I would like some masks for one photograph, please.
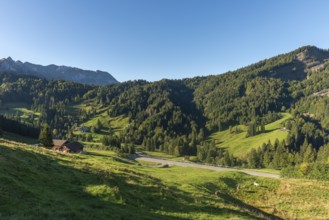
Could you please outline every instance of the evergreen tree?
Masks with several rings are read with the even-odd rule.
[[[253,122],[250,122],[247,129],[247,133],[246,137],[251,137],[256,135],[257,131],[257,125],[255,121],[251,121]]]
[[[279,145],[276,149],[273,159],[271,163],[271,166],[276,169],[282,168],[281,167],[281,166],[284,162],[284,150],[282,146],[283,145]]]
[[[264,153],[263,160],[263,164],[261,164],[265,167],[268,167],[270,165],[271,159],[270,153],[269,150],[266,150]]]
[[[321,147],[320,148],[317,154],[317,161],[320,162],[329,163],[329,144],[327,144]]]
[[[41,130],[39,137],[39,143],[43,146],[47,148],[51,148],[54,144],[53,143],[53,139],[51,130],[48,124],[44,124],[43,128]]]
[[[93,138],[91,133],[89,133],[87,137],[87,141],[89,142],[93,141]]]
[[[98,131],[100,131],[102,128],[103,127],[102,124],[99,119],[97,120],[96,129]]]
[[[308,145],[304,153],[303,158],[303,162],[307,162],[310,163],[315,161],[316,156],[316,152],[314,148],[313,148],[311,144],[308,144]]]
[[[259,166],[259,159],[257,153],[258,152],[254,149],[252,149],[248,156],[247,160],[248,164],[248,167],[253,168],[258,168]]]
[[[202,130],[201,128],[198,135],[198,139],[200,142],[204,140],[205,136],[203,128]]]
[[[135,148],[133,144],[130,144],[129,146],[128,153],[131,154],[135,154]]]
[[[179,146],[175,146],[174,149],[174,153],[172,153],[176,156],[180,156],[181,154],[180,153]]]
[[[262,119],[261,126],[261,133],[265,133],[265,124],[263,120]]]
[[[231,162],[232,157],[230,156],[229,152],[225,152],[224,157],[224,165],[227,166],[232,166],[232,160]]]

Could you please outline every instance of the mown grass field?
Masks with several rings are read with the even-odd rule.
[[[0,139],[0,214],[0,219],[258,219],[280,217],[286,219],[329,219],[329,182],[288,179],[271,179],[250,176],[246,174],[234,172],[218,172],[193,168],[180,167],[158,168],[153,164],[141,163],[123,158],[111,151],[90,150],[88,155],[60,153],[11,141]],[[258,187],[252,183],[260,183]]]
[[[213,139],[218,147],[222,147],[227,149],[227,150],[235,155],[240,157],[244,155],[249,152],[252,148],[256,148],[260,147],[263,143],[267,143],[270,140],[273,144],[277,138],[280,142],[287,137],[289,131],[285,131],[279,130],[284,126],[281,124],[292,116],[288,113],[282,113],[282,118],[272,123],[266,125],[265,128],[266,132],[257,135],[252,137],[246,137],[247,131],[246,133],[247,127],[240,125],[238,126],[241,131],[240,133],[231,133],[228,129],[224,131],[220,131],[215,133],[210,136],[210,139]]]

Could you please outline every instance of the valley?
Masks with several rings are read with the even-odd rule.
[[[324,23],[329,20],[329,1],[319,0],[307,1],[289,0],[247,1],[203,0],[154,0],[46,1],[0,0],[0,152],[0,220],[329,220],[329,30]]]
[[[329,165],[329,97],[321,94],[329,88],[329,51],[306,45],[287,54],[282,54],[234,71],[218,75],[172,80],[165,79],[154,82],[138,80],[99,86],[54,79],[50,80],[26,74],[0,73],[0,165],[2,169],[0,176],[0,219],[214,219],[311,219],[315,216],[319,219],[328,219]],[[61,152],[71,143],[77,143],[81,148],[70,153]],[[53,143],[59,140],[67,144],[54,148]]]

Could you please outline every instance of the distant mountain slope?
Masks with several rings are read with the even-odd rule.
[[[295,101],[296,95],[295,93],[292,98],[290,91],[296,90],[288,87],[295,83],[300,83],[307,80],[311,75],[318,75],[320,71],[323,71],[329,67],[329,51],[318,48],[314,46],[305,46],[288,53],[279,55],[233,71],[218,75],[185,79],[186,84],[194,91],[194,101],[202,110],[205,117],[209,119],[207,123],[209,124],[208,128],[221,126],[226,128],[230,125],[235,124],[247,123],[256,115],[260,116],[265,114],[269,111],[279,111],[283,108],[289,108],[291,103]]]
[[[314,46],[305,46],[300,48],[289,53],[284,54],[259,62],[266,64],[268,68],[262,71],[260,75],[267,76],[278,78],[284,80],[302,80],[306,78],[311,72],[324,70],[329,63],[329,50],[320,49]],[[274,62],[275,66],[271,66]]]
[[[238,69],[236,70],[213,76],[216,78],[226,78],[222,75],[228,75],[231,77],[241,77],[241,75],[247,75],[253,77],[259,76],[269,78],[267,77],[276,78],[284,81],[297,80],[303,80],[307,78],[307,74],[310,74],[311,72],[315,72],[324,70],[329,64],[329,49],[321,49],[317,47],[313,46],[303,46],[293,51],[275,56]],[[205,80],[209,79],[209,77],[204,77]]]
[[[78,68],[63,66],[50,65],[46,66],[38,65],[27,62],[24,63],[20,61],[14,61],[11,57],[0,59],[0,73],[4,72],[18,74],[31,75],[48,79],[58,79],[75,82],[87,84],[102,85],[106,85],[118,83],[118,81],[111,75],[109,73],[97,70],[98,71],[83,70]]]
[[[298,111],[300,116],[306,113],[323,116],[326,120],[322,120],[318,123],[306,121],[307,125],[303,128],[302,124],[291,131],[301,135],[290,145],[298,149],[304,142],[305,137],[317,149],[329,140],[329,116],[327,102],[322,102],[318,105],[312,104],[314,100],[306,98],[315,93],[329,88],[329,51],[310,46],[306,46],[291,52],[267,59],[235,71],[213,76],[197,77],[180,80],[162,80],[157,82],[137,81],[130,81],[109,86],[103,86],[99,87],[65,81],[39,79],[31,76],[10,74],[0,74],[0,110],[12,118],[17,119],[39,128],[45,121],[56,131],[56,135],[60,138],[67,138],[75,126],[80,126],[90,121],[95,122],[86,126],[96,125],[102,132],[97,133],[97,141],[101,135],[118,132],[110,130],[112,118],[121,117],[125,118],[127,122],[125,128],[120,131],[119,138],[125,142],[146,146],[150,150],[157,150],[176,155],[199,155],[202,161],[223,163],[221,159],[216,158],[216,153],[207,155],[211,148],[205,144],[211,134],[228,130],[231,134],[235,133],[239,134],[248,141],[256,138],[257,130],[261,129],[263,134],[269,135],[272,129],[266,130],[265,125],[278,120],[280,112],[292,111]],[[247,135],[243,135],[241,131],[230,129],[242,125]],[[21,114],[23,107],[28,110],[29,114]],[[299,104],[301,99],[306,99],[305,103]],[[206,147],[198,149],[202,144]],[[325,126],[323,130],[319,125]],[[311,133],[309,128],[314,128]],[[296,118],[296,114],[290,112]]]

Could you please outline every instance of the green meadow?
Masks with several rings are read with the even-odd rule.
[[[129,120],[128,117],[123,116],[123,115],[115,117],[110,117],[107,113],[108,107],[104,107],[96,105],[95,105],[91,102],[86,102],[88,103],[83,103],[76,105],[70,106],[67,110],[72,113],[77,114],[78,114],[80,110],[86,110],[90,111],[94,108],[96,110],[96,114],[90,119],[78,125],[81,126],[86,126],[90,128],[98,126],[97,125],[98,121],[100,121],[101,122],[103,127],[96,133],[88,132],[84,132],[85,135],[92,134],[93,140],[93,142],[83,142],[86,144],[92,144],[96,145],[100,144],[101,140],[104,135],[117,134],[118,134],[129,124]],[[74,131],[74,134],[79,135],[77,134],[82,134],[82,133],[78,131]]]
[[[261,147],[263,143],[267,143],[270,140],[273,144],[277,138],[280,142],[288,136],[288,132],[280,129],[284,127],[282,123],[292,117],[289,113],[282,113],[282,118],[272,123],[265,125],[265,133],[258,134],[252,137],[246,137],[247,130],[246,126],[242,125],[238,125],[237,128],[239,128],[241,132],[237,133],[233,132],[231,133],[229,129],[222,131],[216,132],[210,136],[210,139],[213,139],[218,147],[226,148],[227,150],[235,155],[240,157],[248,153],[252,148],[256,148]],[[233,126],[232,130],[236,129]]]

